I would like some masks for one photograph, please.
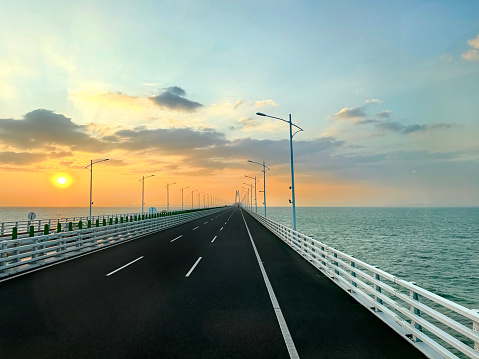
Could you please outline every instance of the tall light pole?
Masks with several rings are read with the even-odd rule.
[[[182,195],[182,212],[184,207],[183,204],[183,192],[184,190],[190,188],[188,187],[184,188],[181,189]]]
[[[256,178],[256,176],[254,177],[249,176],[245,175],[245,177],[249,178],[254,179],[255,183],[255,200],[256,214],[257,212],[257,196],[256,183],[259,182]]]
[[[250,204],[251,211],[252,211],[253,201],[253,191],[252,186],[253,186],[252,184],[244,183],[242,183],[248,186],[250,186],[251,191],[250,192],[251,201]],[[249,189],[248,190],[249,192]]]
[[[199,190],[195,190],[193,191],[192,189],[192,202],[191,209],[195,208],[194,207],[193,197],[193,193],[198,191]]]
[[[144,183],[146,178],[152,177],[155,175],[151,175],[149,176],[144,177],[146,176],[144,176],[138,181],[142,182],[142,216],[144,212]]]
[[[254,161],[248,160],[248,162],[257,164],[261,166],[263,166],[263,171],[262,169],[264,180],[263,190],[264,196],[264,208],[265,218],[266,216],[266,196],[265,181],[265,177],[266,169],[269,170],[270,170],[270,168],[266,166],[264,160],[262,164]]]
[[[272,116],[267,115],[263,113],[258,112],[257,115],[277,119],[287,123],[289,123],[290,141],[290,149],[291,171],[291,183],[292,197],[293,219],[293,229],[296,230],[296,221],[295,198],[295,193],[294,172],[294,168],[293,145],[293,138],[295,134],[304,130],[298,126],[292,123],[291,114],[289,114],[289,121],[284,120],[284,119]],[[293,133],[292,128],[294,125],[298,130]]]
[[[169,183],[168,185],[168,182],[166,188],[167,190],[167,212],[169,212],[169,186],[172,185],[176,184],[176,182],[172,182],[174,183]]]
[[[89,165],[84,168],[89,168],[89,169],[91,173],[90,180],[90,202],[89,209],[90,207],[89,216],[90,218],[92,214],[92,206],[93,202],[92,201],[92,182],[93,164],[99,163],[100,162],[107,161],[110,159],[102,159],[104,160],[99,160],[95,162],[94,163],[92,159],[90,165]]]
[[[249,197],[250,192],[250,188],[244,187],[241,188],[246,191],[246,197],[247,195],[246,199],[247,205],[246,205],[248,209],[248,206],[250,198],[249,199],[250,195]],[[243,183],[247,185],[249,184]]]
[[[201,208],[200,195],[204,193],[203,192],[199,193],[201,192],[198,192],[198,208]]]

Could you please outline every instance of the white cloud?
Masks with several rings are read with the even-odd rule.
[[[245,102],[241,99],[237,101],[234,107],[235,109],[242,105],[242,104]]]
[[[471,61],[479,61],[479,35],[474,39],[468,40],[467,43],[474,49],[470,49],[462,54],[461,56],[464,60]]]
[[[269,100],[256,101],[255,105],[256,105],[257,108],[261,108],[268,105],[275,106],[277,106],[277,103],[271,99],[267,99]]]
[[[350,119],[355,120],[366,117],[365,113],[362,109],[358,107],[354,108],[349,108],[345,107],[340,110],[340,111],[336,113],[333,117],[337,119]]]
[[[378,103],[382,103],[382,101],[378,99],[369,99],[365,100],[366,105],[367,104]]]

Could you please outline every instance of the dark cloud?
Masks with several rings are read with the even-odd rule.
[[[201,103],[189,100],[185,98],[186,92],[180,87],[176,86],[172,86],[164,89],[161,93],[155,96],[149,97],[150,100],[160,107],[183,112],[192,112],[198,109],[203,106]]]
[[[381,118],[390,118],[391,114],[391,111],[382,111],[378,113],[377,112],[376,117]]]
[[[163,151],[161,152],[182,153],[187,152],[193,149],[204,148],[226,143],[225,135],[212,129],[195,130],[190,128],[155,129],[151,130],[144,128],[138,128],[131,130],[121,130],[116,132],[115,137],[119,140],[114,144],[117,149],[136,150],[155,149]]]
[[[14,152],[0,152],[0,163],[12,164],[19,165],[26,165],[38,162],[46,159],[46,155],[42,154],[38,154],[25,152],[18,153]]]
[[[0,141],[6,144],[21,148],[42,148],[53,144],[67,146],[72,149],[79,150],[89,150],[100,151],[105,149],[105,144],[86,133],[86,126],[78,125],[72,122],[71,118],[65,116],[46,109],[38,109],[28,113],[21,120],[7,119],[0,119]]]

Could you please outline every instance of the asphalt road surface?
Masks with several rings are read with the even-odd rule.
[[[222,211],[164,231],[0,282],[0,358],[288,358],[297,356],[306,358],[424,358],[413,347],[360,305],[244,211],[229,207]]]

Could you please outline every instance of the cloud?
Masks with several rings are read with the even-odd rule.
[[[361,107],[351,108],[344,107],[337,113],[333,116],[333,117],[337,119],[356,120],[362,118],[367,117],[367,116]]]
[[[242,105],[244,102],[241,98],[239,101],[238,99],[234,107],[235,109]]]
[[[41,148],[51,145],[59,145],[66,146],[72,149],[101,151],[105,149],[105,144],[86,133],[86,126],[78,125],[72,122],[71,118],[65,116],[46,109],[38,109],[28,113],[21,120],[7,119],[0,119],[0,141],[5,144],[14,146],[20,148]]]
[[[224,134],[208,128],[200,130],[196,130],[188,127],[185,128],[157,129],[150,130],[144,127],[139,127],[132,130],[127,129],[118,131],[114,134],[114,141],[112,141],[116,149],[132,150],[134,151],[150,149],[155,149],[172,154],[184,154],[193,149],[202,148],[218,145],[226,142]],[[113,139],[110,135],[109,139]]]
[[[176,86],[172,86],[164,89],[161,93],[155,96],[149,97],[150,100],[159,107],[182,112],[193,112],[197,110],[203,106],[201,103],[189,100],[185,98],[186,92],[180,87]]]
[[[423,132],[431,130],[443,129],[447,129],[458,126],[456,124],[450,123],[449,124],[443,123],[428,125],[421,124],[417,124],[405,125],[398,122],[387,122],[375,121],[375,127],[380,130],[399,133],[405,135],[419,132]]]
[[[364,101],[366,104],[381,103],[382,103],[382,101],[378,99],[368,99]]]
[[[42,161],[46,158],[46,155],[26,152],[17,153],[15,152],[0,152],[0,163],[14,164],[19,165],[26,165]]]
[[[392,112],[385,110],[387,111],[382,111],[376,114],[376,117],[381,118],[388,118],[390,117]]]
[[[472,48],[462,54],[461,56],[464,60],[471,61],[479,61],[479,35],[474,39],[468,40],[467,42]]]
[[[268,105],[273,106],[277,106],[277,103],[271,99],[267,99],[269,100],[256,101],[255,104],[255,105],[257,108],[261,108]]]

